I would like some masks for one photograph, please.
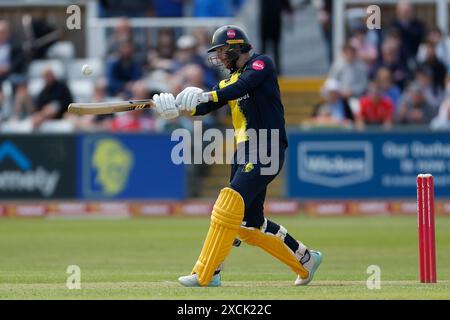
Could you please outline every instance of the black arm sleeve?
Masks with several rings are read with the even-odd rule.
[[[205,115],[211,112],[220,108],[226,104],[227,103],[213,102],[207,102],[209,103],[204,103],[200,104],[196,107],[195,112],[191,115],[198,116]]]
[[[260,85],[267,77],[269,75],[275,72],[274,66],[272,62],[269,58],[265,56],[261,56],[259,59],[253,62],[252,65],[246,67],[246,68],[235,83],[229,85],[224,88],[217,91],[218,102],[222,103],[239,98],[243,96],[251,91]]]
[[[191,114],[194,116],[198,116],[205,115],[211,112],[220,108],[226,104],[226,101],[225,103],[221,102],[214,102],[210,101],[210,102],[200,104],[196,107],[194,112]],[[218,87],[217,85],[213,87],[213,91],[215,91],[219,88]]]

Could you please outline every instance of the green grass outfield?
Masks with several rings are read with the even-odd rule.
[[[208,218],[157,218],[114,220],[98,220],[0,219],[0,299],[350,299],[450,299],[450,217],[438,217],[436,223],[438,278],[438,284],[428,285],[418,283],[417,230],[415,217],[335,217],[313,218],[302,216],[290,217],[279,217],[274,220],[285,226],[289,232],[309,246],[319,249],[324,253],[324,260],[313,281],[308,287],[295,287],[293,283],[295,276],[289,269],[258,248],[243,245],[233,250],[227,261],[223,275],[223,286],[219,288],[184,288],[177,284],[177,277],[189,273],[199,253],[209,222]],[[78,265],[81,269],[81,290],[67,290],[66,285],[68,265]],[[369,265],[378,265],[381,269],[381,290],[369,290],[365,285],[369,276],[366,272]]]

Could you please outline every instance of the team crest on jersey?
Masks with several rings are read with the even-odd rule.
[[[237,35],[236,34],[235,30],[231,29],[227,31],[227,37],[229,38],[233,38]]]
[[[255,70],[259,71],[264,69],[265,65],[264,61],[262,60],[257,60],[252,63],[252,68]]]

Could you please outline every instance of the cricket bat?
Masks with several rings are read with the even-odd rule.
[[[143,100],[133,100],[125,101],[109,102],[87,103],[73,103],[69,104],[68,108],[68,112],[82,115],[87,114],[92,114],[97,115],[136,110],[147,109],[154,107],[155,103],[150,99]]]

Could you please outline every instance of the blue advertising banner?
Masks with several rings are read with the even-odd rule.
[[[0,200],[27,199],[36,199],[40,200],[57,199],[67,199],[74,198],[76,193],[76,186],[75,182],[76,178],[76,159],[75,137],[68,135],[0,135]]]
[[[287,182],[288,196],[306,199],[379,199],[416,198],[416,178],[418,173],[431,173],[435,179],[435,197],[450,198],[450,133],[446,132],[437,133],[429,132],[341,132],[328,133],[324,132],[302,132],[289,135]]]
[[[79,135],[78,140],[78,169],[79,175],[77,191],[79,197],[86,199],[136,199],[185,199],[185,165],[174,165],[171,159],[171,151],[176,142],[170,141],[170,136],[162,135],[127,134],[97,134],[93,135]]]

